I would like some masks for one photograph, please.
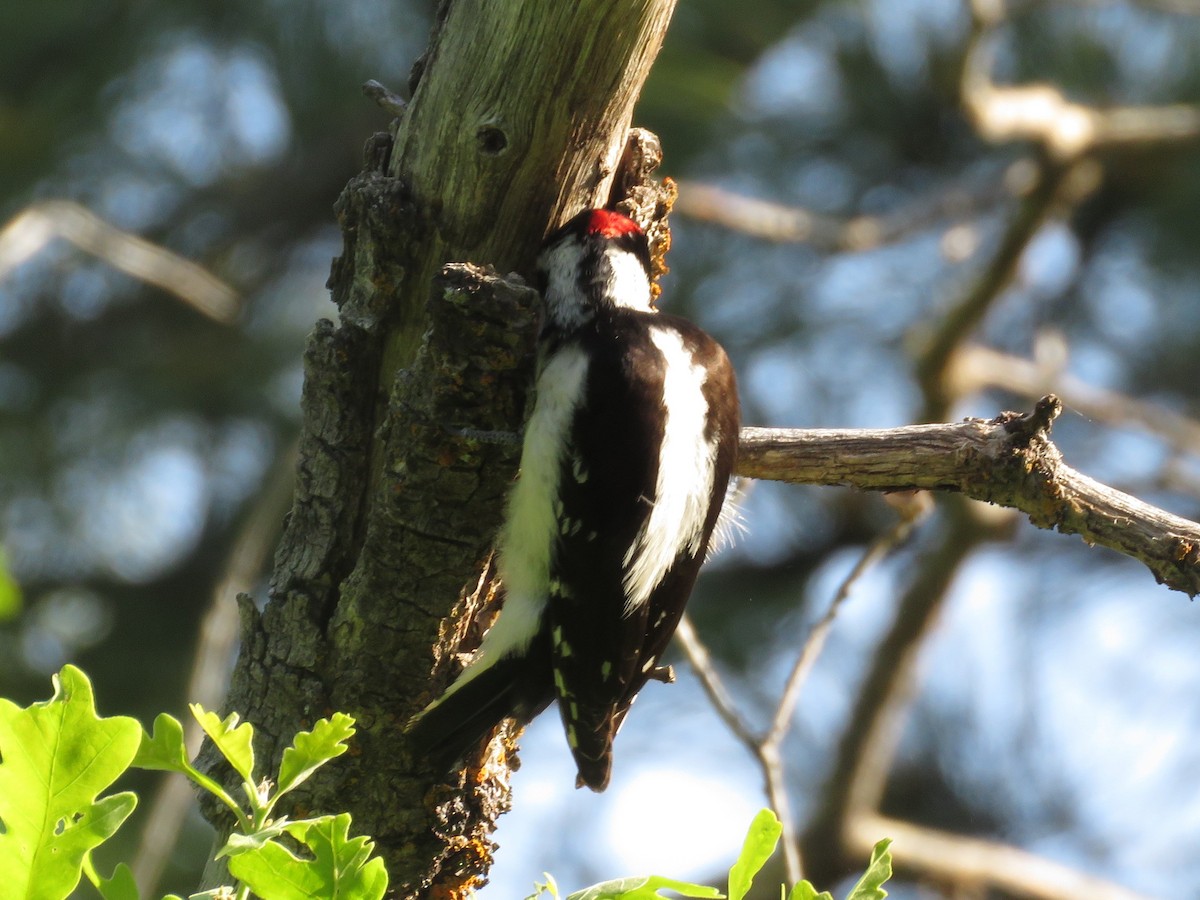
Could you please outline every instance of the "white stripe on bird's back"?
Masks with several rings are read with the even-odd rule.
[[[705,369],[697,363],[679,332],[669,327],[656,325],[650,328],[650,339],[664,358],[664,380],[662,401],[665,413],[665,429],[659,457],[655,494],[650,514],[624,558],[625,609],[627,614],[647,601],[666,575],[680,551],[695,555],[699,550],[711,495],[713,472],[717,447],[715,440],[705,440],[709,409],[703,390],[706,379]]]

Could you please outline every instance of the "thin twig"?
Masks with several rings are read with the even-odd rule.
[[[721,679],[706,647],[697,634],[688,616],[685,612],[680,621],[675,634],[684,653],[714,709],[736,737],[757,756],[759,739],[738,711],[737,705]]]
[[[53,239],[62,238],[125,273],[173,294],[205,315],[222,323],[233,322],[239,310],[239,299],[235,290],[202,267],[162,247],[115,227],[78,203],[61,200],[49,200],[28,206],[9,221],[0,231],[0,278],[25,261],[39,253]]]
[[[736,703],[724,685],[707,649],[685,613],[676,631],[676,637],[713,708],[734,735],[757,760],[762,770],[768,802],[783,826],[783,844],[786,870],[791,881],[799,881],[803,876],[803,865],[798,838],[798,827],[792,812],[786,784],[786,775],[778,744],[769,744],[756,734],[739,712]]]
[[[227,688],[230,660],[238,638],[238,615],[234,597],[251,590],[264,571],[266,562],[278,536],[279,525],[291,501],[296,452],[294,446],[277,465],[268,484],[257,499],[228,556],[223,575],[213,590],[209,607],[201,623],[185,698],[211,710],[219,708]],[[188,808],[195,803],[195,793],[187,779],[168,774],[163,776],[152,801],[132,868],[143,895],[153,893],[177,838]],[[190,716],[185,718],[185,742],[190,759],[198,752],[202,737],[198,724]]]
[[[786,683],[770,727],[763,741],[764,745],[779,745],[789,729],[802,688],[824,646],[826,639],[839,610],[857,582],[869,569],[906,541],[914,528],[929,513],[930,504],[912,504],[910,513],[905,515],[869,544],[855,565],[843,580],[823,616],[813,627],[796,659]]]
[[[901,519],[871,543],[839,586],[825,613],[811,631],[804,643],[786,682],[769,729],[759,744],[758,754],[763,766],[769,797],[784,827],[782,838],[786,871],[790,883],[798,883],[803,876],[802,854],[799,829],[792,816],[781,759],[781,748],[795,711],[803,684],[824,647],[827,636],[842,605],[862,575],[906,540],[912,530],[928,513],[930,503],[912,502],[901,506]]]
[[[782,829],[781,841],[787,880],[794,885],[804,878],[805,869],[800,840],[800,827],[794,815],[786,781],[787,774],[778,744],[762,743],[756,749],[756,755],[762,768],[768,803],[780,822]]]

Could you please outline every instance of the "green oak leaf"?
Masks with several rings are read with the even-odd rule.
[[[870,862],[866,871],[847,895],[846,900],[882,900],[889,894],[881,887],[892,875],[891,856],[888,850],[891,840],[883,839],[874,846]],[[788,900],[835,900],[829,892],[818,893],[813,885],[807,881],[800,881],[788,895]]]
[[[99,875],[93,870],[88,872],[89,878],[97,889],[104,900],[140,900],[138,889],[131,870],[125,863],[119,863],[111,878],[106,879]]]
[[[349,838],[350,815],[344,814],[288,824],[286,831],[310,849],[312,859],[300,858],[280,844],[272,841],[229,857],[229,871],[255,893],[276,900],[308,900],[314,896],[326,900],[379,900],[387,888],[387,873],[381,858],[372,856],[374,842],[365,837]]]
[[[341,755],[348,749],[346,743],[355,732],[355,721],[351,716],[338,712],[330,719],[320,719],[310,731],[303,731],[296,734],[292,745],[284,750],[280,767],[276,798],[305,781],[321,765]]]
[[[193,703],[189,707],[198,723],[221,753],[248,784],[253,784],[254,753],[252,744],[253,728],[249,723],[238,724],[239,716],[236,712],[231,713],[222,721],[216,713],[205,710],[199,704]]]
[[[162,713],[157,716],[154,722],[152,734],[144,733],[133,763],[136,767],[155,770],[173,771],[192,778],[197,771],[190,765],[182,724],[170,714]]]
[[[640,876],[607,881],[568,895],[567,900],[664,900],[661,890],[670,890],[687,898],[703,898],[703,900],[723,900],[724,895],[716,888],[679,881],[658,876]]]
[[[91,850],[113,835],[136,805],[136,795],[126,792],[100,798],[100,794],[128,768],[137,751],[142,729],[135,719],[124,717],[101,718],[96,714],[91,684],[81,670],[68,664],[54,679],[55,694],[50,700],[23,709],[0,697],[0,821],[5,829],[0,834],[0,880],[7,898],[50,900],[66,897],[77,886]]]
[[[884,838],[875,844],[867,870],[847,896],[847,900],[882,900],[889,895],[882,885],[892,877],[892,862],[889,847],[892,840]]]
[[[802,880],[796,885],[788,895],[788,900],[834,900],[833,896],[828,892],[822,892],[818,893],[815,887],[811,883],[806,880]]]
[[[139,748],[132,765],[143,769],[168,771],[182,774],[217,797],[237,816],[242,827],[247,827],[250,821],[234,800],[220,784],[194,767],[190,763],[182,724],[171,715],[163,713],[156,717],[151,735],[143,731]]]
[[[761,809],[749,827],[740,855],[729,871],[729,900],[742,900],[750,889],[754,878],[774,852],[782,832],[782,825],[771,809]]]

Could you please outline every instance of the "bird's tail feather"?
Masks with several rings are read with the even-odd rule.
[[[514,717],[525,723],[546,707],[551,697],[531,692],[529,679],[525,675],[529,660],[512,657],[498,662],[449,694],[433,702],[409,721],[405,731],[415,754],[424,756],[435,766],[448,770],[479,746],[494,728],[506,717]]]

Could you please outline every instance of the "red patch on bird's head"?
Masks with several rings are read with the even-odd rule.
[[[642,229],[638,224],[623,214],[614,211],[603,209],[594,209],[589,211],[585,222],[584,233],[588,235],[596,235],[611,239],[630,234],[642,234]]]

